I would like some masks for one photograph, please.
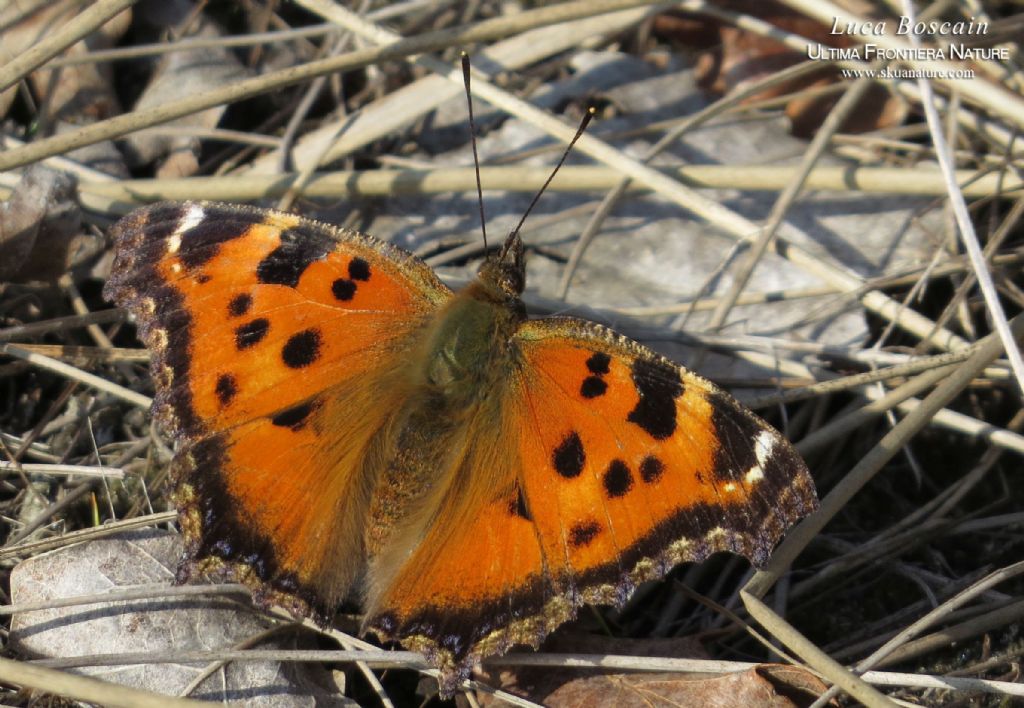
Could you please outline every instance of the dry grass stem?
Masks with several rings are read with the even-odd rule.
[[[81,187],[85,204],[93,208],[110,208],[119,214],[145,203],[162,200],[210,199],[215,200],[247,200],[278,197],[286,192],[298,177],[295,172],[272,175],[255,174],[154,179],[83,181]],[[305,197],[332,198],[448,193],[473,191],[475,183],[472,167],[458,167],[423,170],[368,170],[313,173],[303,189]],[[925,168],[847,167],[817,167],[807,177],[806,188],[821,191],[937,196],[946,193],[945,181],[937,170]],[[737,165],[693,165],[666,170],[666,177],[677,179],[695,189],[737,189],[755,191],[779,191],[794,178],[797,168],[789,166]],[[595,166],[565,166],[548,189],[553,192],[607,191],[621,181],[620,173],[614,168]],[[518,167],[481,167],[485,190],[535,192],[548,176],[549,168]],[[991,172],[977,180],[973,171],[958,172],[958,179],[970,185],[963,192],[969,196],[987,196],[999,189],[1009,192],[1021,190],[1023,184],[1018,176]],[[646,192],[648,187],[636,184],[629,186],[631,192]]]
[[[141,517],[107,523],[99,527],[70,532],[58,537],[23,543],[18,545],[10,545],[0,548],[0,560],[21,557],[27,557],[58,548],[62,548],[77,543],[113,536],[137,529],[150,527],[177,521],[177,511],[168,511]]]
[[[136,0],[97,0],[54,33],[48,35],[30,49],[0,67],[0,92],[12,86],[34,70],[62,51],[93,32],[119,13],[135,4]]]
[[[201,708],[208,703],[177,698],[130,688],[94,679],[23,662],[0,658],[0,681],[79,701],[84,701],[117,708]]]
[[[102,477],[113,479],[124,479],[124,471],[120,469],[99,466],[81,465],[55,464],[11,463],[0,459],[0,472],[12,472],[16,467],[27,474],[39,474],[65,476]]]
[[[873,708],[891,705],[891,701],[883,694],[879,692],[819,649],[756,597],[745,590],[741,590],[740,594],[747,611],[774,637],[778,639],[788,648],[803,659],[816,672],[841,688],[862,704]]]
[[[65,134],[39,140],[27,145],[0,153],[0,170],[8,170],[82,147],[176,119],[213,107],[272,91],[321,76],[364,67],[377,63],[436,50],[500,38],[536,27],[648,4],[642,0],[590,0],[586,2],[566,2],[556,6],[526,11],[514,16],[483,21],[469,27],[428,33],[383,47],[359,50],[230,84],[174,103],[107,119]]]
[[[23,360],[34,366],[60,374],[70,379],[87,385],[109,394],[144,409],[148,410],[152,404],[152,399],[116,384],[106,379],[91,374],[52,358],[31,351],[27,349],[9,344],[0,344],[0,353]]]

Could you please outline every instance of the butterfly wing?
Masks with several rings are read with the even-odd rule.
[[[715,551],[729,550],[762,565],[786,528],[817,506],[813,484],[801,458],[779,433],[716,387],[640,345],[592,323],[556,317],[524,323],[516,335],[500,422],[484,427],[500,431],[506,440],[481,443],[477,459],[465,462],[486,481],[470,484],[471,494],[486,498],[472,507],[441,514],[418,550],[380,593],[368,625],[429,653],[447,672],[449,690],[479,657],[502,652],[514,643],[536,644],[584,603],[622,604],[638,583],[661,576],[677,563],[702,560]],[[501,459],[492,450],[496,447],[509,451]]]
[[[183,444],[175,457],[176,497],[189,554],[205,570],[216,569],[248,583],[269,599],[300,611],[328,611],[343,596],[363,567],[362,524],[368,507],[373,463],[385,442],[379,438],[402,398],[401,367],[414,333],[452,294],[421,261],[372,238],[289,214],[223,204],[157,204],[132,213],[112,229],[117,256],[104,294],[136,315],[141,336],[153,353],[152,370],[157,389],[154,412]]]

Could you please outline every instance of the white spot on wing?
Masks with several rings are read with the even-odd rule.
[[[755,441],[755,452],[759,465],[763,466],[771,456],[775,443],[775,437],[769,430],[762,430],[758,435]]]
[[[189,204],[172,234],[168,239],[168,244],[167,249],[169,253],[176,253],[180,247],[182,234],[198,225],[203,219],[205,215],[201,206],[197,204]]]
[[[747,485],[751,485],[759,481],[764,478],[764,472],[763,468],[771,457],[775,443],[775,437],[769,430],[764,430],[759,433],[754,442],[754,446],[757,463],[750,468],[744,476],[744,480]]]

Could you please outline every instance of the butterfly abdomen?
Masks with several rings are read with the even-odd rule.
[[[511,342],[521,321],[521,308],[507,307],[507,297],[478,281],[466,288],[436,313],[420,337],[420,343],[407,371],[408,394],[384,468],[376,481],[368,528],[373,530],[367,544],[371,557],[384,553],[376,565],[391,568],[422,540],[425,531],[440,515],[453,513],[442,506],[455,489],[465,489],[472,474],[487,474],[466,464],[474,445],[479,443],[482,431],[502,429],[503,406],[515,355]],[[379,570],[377,576],[387,576],[390,570]]]

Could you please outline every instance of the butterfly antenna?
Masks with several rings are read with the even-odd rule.
[[[586,112],[574,136],[566,148],[558,162],[545,182],[536,194],[513,231],[510,233],[503,249],[503,253],[507,250],[514,238],[520,231],[529,215],[567,158],[576,143],[585,131],[596,112],[595,107],[589,107]]]
[[[472,150],[473,154],[480,216],[485,253],[487,249],[486,221],[482,193],[482,187],[476,137],[476,132],[470,83],[470,61],[468,55],[464,50],[461,54],[461,61],[468,108]]]

